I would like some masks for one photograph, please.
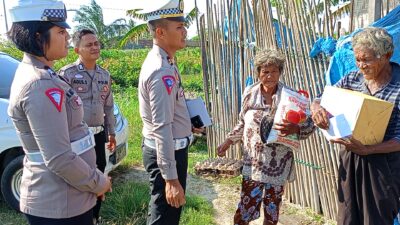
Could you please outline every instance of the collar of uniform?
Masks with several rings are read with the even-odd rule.
[[[171,61],[172,61],[172,65],[174,64],[173,59],[170,61],[170,59],[168,53],[163,49],[159,46],[155,44],[153,46],[153,50],[154,50],[160,54],[162,56],[163,60],[164,61],[169,62],[167,63],[171,65]]]
[[[42,62],[40,61],[34,56],[30,54],[26,53],[25,52],[22,60],[23,63],[31,64],[36,67],[42,69],[43,69],[48,65],[46,65]]]
[[[34,56],[30,54],[26,53],[25,52],[23,58],[21,62],[24,63],[29,64],[38,69],[42,71],[41,74],[45,76],[48,76],[48,78],[51,78],[51,75],[48,70],[49,69],[52,70],[47,65],[40,61]],[[46,69],[47,67],[48,69]]]
[[[78,71],[87,71],[84,66],[81,60],[78,58],[76,62],[75,61],[75,65],[77,66]],[[97,71],[99,70],[99,66],[96,64],[95,70]]]

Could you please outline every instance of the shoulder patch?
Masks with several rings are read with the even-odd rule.
[[[169,95],[170,95],[174,86],[176,82],[174,77],[170,75],[165,75],[167,76],[163,76],[162,79],[166,88],[167,91]]]
[[[52,88],[45,91],[45,93],[46,95],[55,106],[60,113],[62,108],[62,104],[64,93],[64,91],[62,89],[56,88]]]

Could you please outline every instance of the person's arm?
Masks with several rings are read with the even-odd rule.
[[[329,127],[329,120],[327,111],[320,105],[321,98],[316,98],[312,103],[310,108],[311,112],[311,117],[313,121],[316,126],[322,129],[328,129]]]
[[[166,183],[165,192],[167,203],[174,207],[178,208],[185,204],[185,197],[183,188],[178,179],[175,156],[175,149],[172,131],[172,124],[174,115],[176,96],[178,87],[174,76],[165,74],[174,74],[169,71],[163,71],[157,71],[148,81],[147,89],[148,89],[152,119],[153,128],[152,133],[154,136],[156,144],[157,158],[157,163],[160,169],[162,177],[163,177]],[[174,91],[168,91],[170,87]],[[167,82],[171,80],[171,84]]]
[[[329,123],[328,112],[320,105],[322,93],[316,98],[315,98],[311,104],[310,108],[311,112],[311,116],[312,120],[316,126],[322,129],[328,129],[329,127]],[[355,79],[359,75],[355,72],[352,72],[341,79],[334,85],[333,86],[335,87],[349,89],[348,85],[351,81],[351,80]]]
[[[234,144],[242,140],[243,136],[244,129],[244,125],[245,121],[244,120],[244,116],[247,110],[245,109],[247,109],[246,105],[248,104],[248,99],[250,98],[250,94],[246,94],[246,91],[244,95],[243,93],[244,98],[239,116],[238,122],[236,126],[229,132],[224,142],[217,147],[217,155],[220,156],[225,156],[226,152],[232,144]]]
[[[351,151],[359,155],[380,154],[395,152],[400,151],[400,144],[399,139],[395,138],[383,142],[378,144],[372,145],[364,145],[359,141],[351,137],[347,139],[337,139],[331,140],[331,142],[339,144],[344,145],[346,150]]]
[[[351,151],[357,154],[362,155],[377,154],[381,154],[395,152],[400,151],[400,134],[395,135],[393,138],[378,144],[370,145],[364,145],[359,141],[352,137],[347,139],[343,138],[344,139],[336,139],[332,140],[333,143],[337,143],[345,146],[346,150]],[[395,120],[395,123],[390,123],[390,125],[395,127],[398,128],[400,127],[400,120]],[[400,110],[398,107],[394,107],[394,110]]]
[[[115,126],[114,107],[114,103],[113,94],[111,88],[111,78],[109,75],[108,78],[109,76],[108,93],[105,99],[104,106],[104,114],[105,112],[104,124],[107,128],[108,134],[108,139],[109,143],[108,143],[107,147],[110,151],[114,151],[116,146],[115,131]]]
[[[29,125],[44,160],[45,165],[50,171],[64,180],[69,184],[81,191],[102,194],[109,188],[111,184],[107,177],[94,166],[90,166],[78,155],[72,151],[71,146],[68,127],[68,121],[66,109],[66,99],[64,91],[57,87],[56,88],[50,79],[49,81],[40,81],[33,83],[30,89],[25,93],[20,105],[27,117]],[[58,100],[60,102],[61,108],[55,107]],[[43,113],[47,114],[44,121]],[[60,95],[60,100],[57,99]]]
[[[178,177],[176,169],[175,153],[172,129],[172,125],[175,107],[175,90],[169,94],[162,79],[162,75],[155,74],[151,80],[149,79],[147,87],[149,96],[153,127],[152,134],[154,135],[157,153],[157,159],[161,172],[162,177],[167,180],[173,179],[177,179]]]

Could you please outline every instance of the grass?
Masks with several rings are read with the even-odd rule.
[[[2,200],[4,199],[0,199],[0,225],[24,225],[28,224],[24,216],[23,215],[8,207],[4,201]]]

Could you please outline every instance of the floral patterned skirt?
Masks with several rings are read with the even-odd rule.
[[[264,216],[264,220],[277,224],[279,216],[279,209],[282,201],[282,197],[284,190],[282,185],[276,185],[268,184],[252,180],[248,177],[244,177],[242,183],[241,198],[236,212],[234,216],[234,225],[241,225],[248,224],[249,222],[259,218],[260,216],[260,212],[261,204],[263,204]]]

